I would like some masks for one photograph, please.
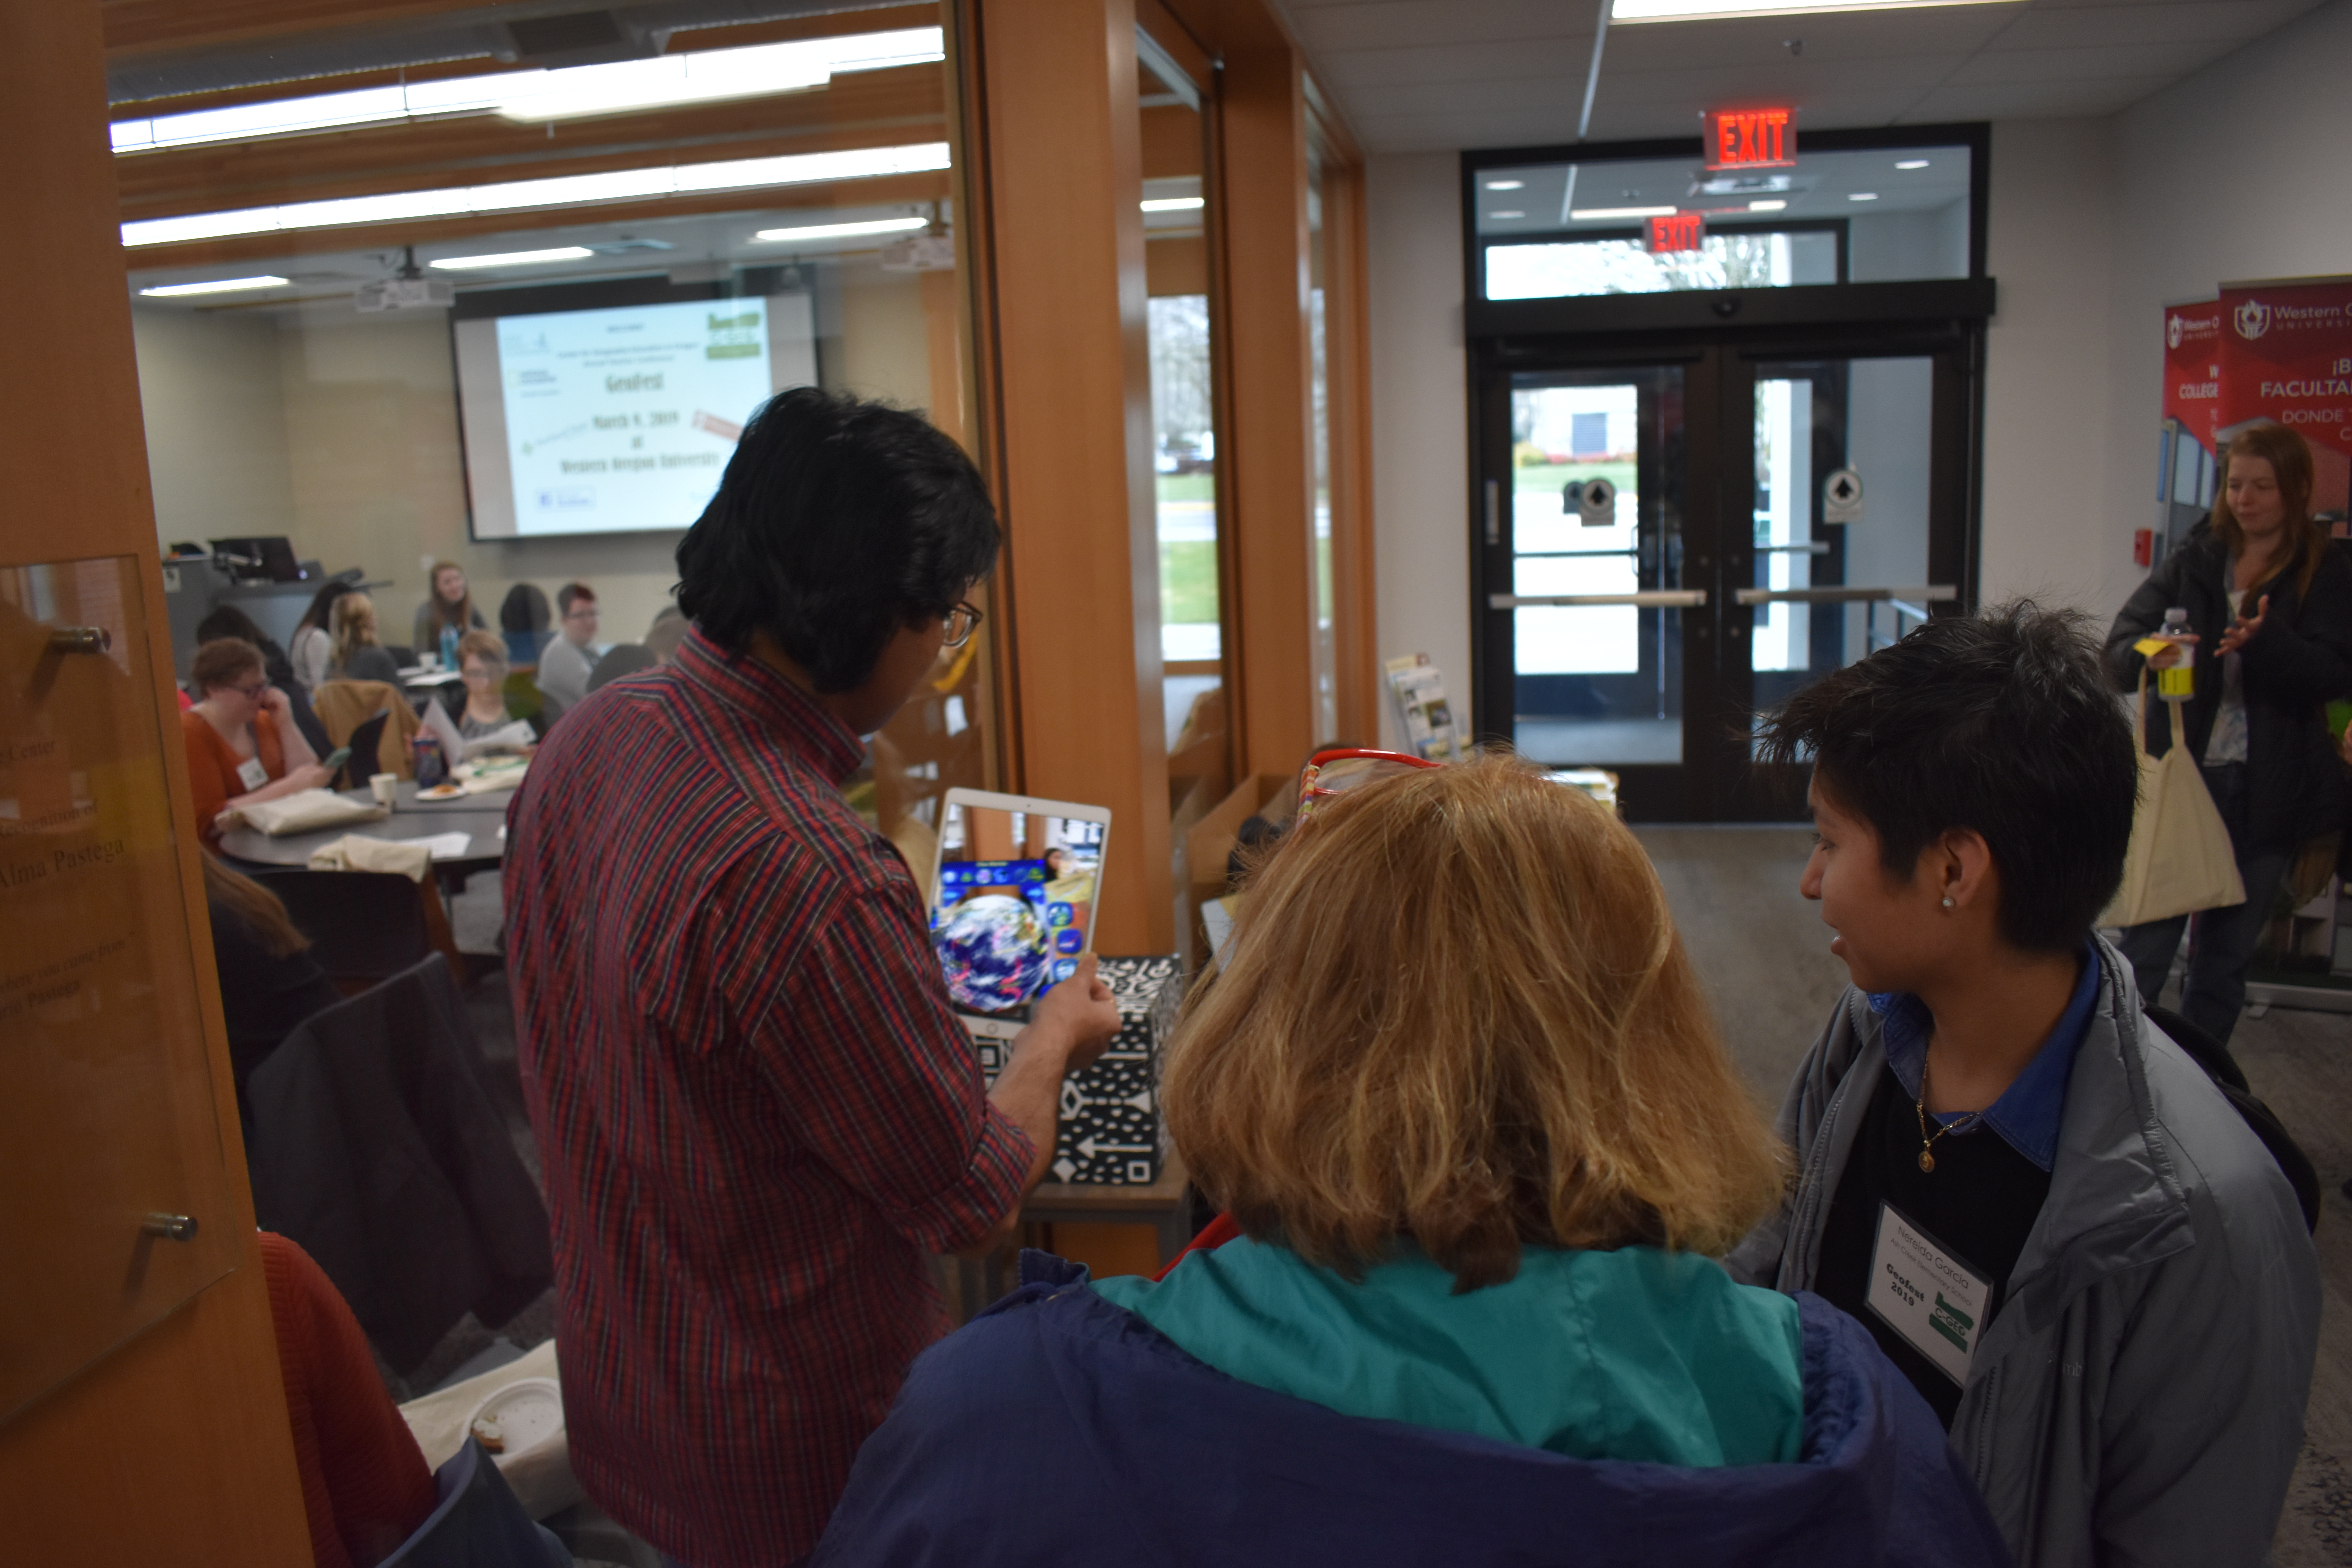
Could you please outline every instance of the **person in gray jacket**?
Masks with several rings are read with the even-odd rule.
[[[1785,763],[1811,756],[1817,843],[1802,878],[1853,981],[1791,1083],[1779,1123],[1798,1161],[1790,1194],[1725,1261],[1742,1281],[1819,1293],[1859,1320],[1937,1411],[2021,1565],[2258,1563],[2267,1553],[2300,1444],[2319,1320],[2318,1264],[2293,1192],[2264,1148],[2203,1071],[2142,1014],[2130,966],[2091,927],[2119,882],[2137,790],[2132,740],[2081,618],[2021,603],[1973,618],[1948,617],[1807,688],[1764,724],[1764,753]]]

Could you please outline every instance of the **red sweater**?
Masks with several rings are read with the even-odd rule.
[[[264,1231],[260,1242],[316,1568],[372,1568],[407,1540],[432,1512],[436,1503],[435,1481],[412,1433],[380,1378],[365,1335],[331,1282],[297,1243]]]

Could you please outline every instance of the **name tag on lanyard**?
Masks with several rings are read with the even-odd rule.
[[[257,790],[269,782],[266,767],[257,758],[244,761],[236,771],[239,780],[247,791]]]
[[[1909,1344],[1959,1384],[1964,1384],[1984,1325],[1992,1292],[1991,1282],[1894,1208],[1882,1202],[1865,1305]]]

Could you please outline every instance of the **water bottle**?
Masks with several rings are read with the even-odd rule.
[[[2187,657],[2179,664],[2156,671],[2157,694],[2167,701],[2180,702],[2189,700],[2194,691],[2193,649],[2184,648]],[[2155,635],[2169,642],[2182,644],[2190,635],[2188,611],[2183,607],[2175,606],[2167,609],[2162,628]]]
[[[416,736],[413,743],[415,782],[419,790],[434,788],[445,782],[447,774],[447,766],[438,738],[426,731]]]

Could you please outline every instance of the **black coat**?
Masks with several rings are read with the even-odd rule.
[[[247,1153],[258,1223],[296,1241],[324,1269],[387,1363],[401,1374],[415,1367],[469,1309],[487,1326],[502,1324],[551,1284],[552,1268],[548,1214],[488,1089],[488,1068],[471,1035],[461,996],[442,956],[436,952],[404,973],[301,1022],[252,1073],[248,1085],[255,1131]]]
[[[2248,848],[2290,848],[2339,826],[2344,807],[2346,772],[2326,728],[2324,709],[2328,701],[2352,697],[2352,569],[2339,551],[2325,549],[2306,596],[2290,570],[2263,589],[2270,601],[2261,631],[2242,649],[2242,689],[2248,721]],[[2136,690],[2145,659],[2131,645],[2161,626],[2167,607],[2182,606],[2200,640],[2194,656],[2196,693],[2185,705],[2186,739],[2202,759],[2222,692],[2222,670],[2215,648],[2234,616],[2224,584],[2225,547],[2202,527],[2162,562],[2127,602],[2109,630],[2105,655],[2109,675],[2124,690]],[[2160,755],[2170,745],[2170,704],[2150,700],[2149,749]]]

